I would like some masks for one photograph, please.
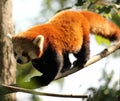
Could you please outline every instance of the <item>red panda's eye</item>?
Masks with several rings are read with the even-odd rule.
[[[22,55],[23,56],[28,58],[29,59],[30,59],[29,55],[25,52],[23,52]]]
[[[14,56],[17,56],[17,54],[18,53],[14,52]]]
[[[23,51],[22,56],[28,57],[28,54],[24,52]]]

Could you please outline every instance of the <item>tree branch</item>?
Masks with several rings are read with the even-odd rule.
[[[22,92],[38,95],[50,96],[55,97],[64,97],[79,98],[86,98],[89,96],[85,95],[68,95],[62,94],[64,95],[60,94],[56,94],[48,93],[38,92],[31,90],[18,87],[5,85],[1,84],[0,85],[0,95],[3,94],[17,92]],[[105,49],[100,53],[94,56],[90,59],[88,61],[85,65],[84,67],[86,67],[96,62],[109,55],[116,51],[116,50],[120,48],[120,41],[115,42],[117,43],[113,43],[115,44]],[[56,77],[55,80],[58,79],[62,78],[78,71],[82,69],[78,67],[74,67],[69,70],[63,73],[59,73]]]
[[[4,95],[4,93],[5,89],[7,93],[8,90],[9,94],[11,92],[22,92],[36,95],[49,96],[54,97],[58,97],[71,98],[88,98],[88,96],[86,95],[79,95],[65,94],[60,94],[50,93],[40,92],[31,90],[18,87],[12,86],[10,86],[2,84],[3,85],[0,85],[2,88],[1,92],[0,90],[0,95]],[[3,90],[4,90],[4,91],[3,92]]]
[[[119,10],[118,10],[120,7],[120,5],[115,3],[112,3],[108,1],[97,1],[96,4],[103,5],[107,7],[108,6],[112,6],[114,11],[117,13],[119,13]]]

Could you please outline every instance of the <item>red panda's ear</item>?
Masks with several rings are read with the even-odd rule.
[[[7,35],[8,38],[12,39],[12,36],[9,32]]]
[[[43,50],[44,36],[40,35],[39,35],[33,40],[33,44],[37,45],[40,49],[41,50]]]
[[[15,37],[15,35],[10,35],[12,34],[8,33],[7,36],[9,39],[13,41],[13,40]]]

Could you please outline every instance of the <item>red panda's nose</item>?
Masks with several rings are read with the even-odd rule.
[[[18,58],[17,60],[17,64],[18,63],[22,64],[23,63],[21,59]]]

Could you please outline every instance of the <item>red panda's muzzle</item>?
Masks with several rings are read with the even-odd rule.
[[[17,63],[22,64],[28,63],[30,60],[28,57],[20,56],[22,57],[16,57],[16,59]]]
[[[17,59],[17,63],[23,64],[22,60],[21,59]]]

